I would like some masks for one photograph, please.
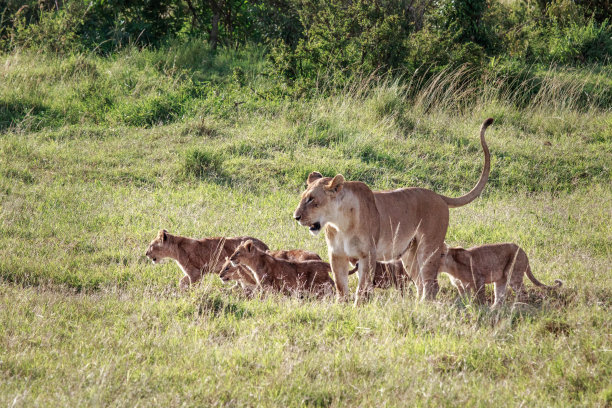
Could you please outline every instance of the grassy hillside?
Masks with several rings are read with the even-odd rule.
[[[460,86],[462,72],[448,72],[425,84],[366,79],[341,91],[291,88],[269,76],[260,49],[211,54],[189,45],[154,51],[129,51],[107,58],[78,55],[62,59],[43,55],[17,54],[1,56],[0,67],[0,404],[11,406],[182,406],[410,406],[503,405],[514,406],[608,406],[612,404],[611,305],[612,114],[602,101],[612,85],[610,67],[578,71],[542,71],[539,92],[526,102],[504,88],[503,78],[492,79],[472,88]],[[547,283],[561,278],[566,286],[551,296],[532,289],[527,304],[509,303],[499,312],[459,299],[444,276],[438,301],[417,304],[413,291],[402,298],[395,290],[377,291],[372,301],[360,308],[332,302],[271,296],[250,301],[212,275],[187,294],[178,290],[179,269],[171,262],[153,266],[143,254],[159,228],[187,236],[254,235],[275,248],[306,248],[327,256],[323,237],[313,238],[290,218],[308,173],[313,170],[363,181],[378,189],[421,185],[449,195],[462,195],[476,183],[483,163],[476,132],[483,119],[490,116],[497,120],[487,135],[492,155],[492,174],[482,198],[452,212],[447,242],[465,246],[504,241],[518,242],[529,255],[535,276]]]

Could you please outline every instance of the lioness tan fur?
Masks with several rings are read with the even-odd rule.
[[[196,239],[170,234],[165,229],[159,231],[157,236],[148,246],[146,254],[154,263],[165,258],[174,259],[185,275],[179,280],[179,286],[184,289],[197,282],[205,273],[219,273],[225,257],[231,255],[241,242],[249,240],[260,249],[267,250],[267,245],[258,239],[250,237],[231,237],[227,238],[217,237]]]
[[[224,282],[232,280],[237,282],[248,295],[256,288],[257,282],[255,278],[248,268],[242,265],[233,266],[227,256],[226,261],[221,268],[220,279]],[[296,261],[317,260],[321,260],[318,254],[308,251],[296,249],[292,250],[269,250],[265,252],[275,258]]]
[[[523,278],[525,274],[537,286],[548,289],[553,289],[562,286],[561,280],[555,280],[555,286],[548,286],[538,281],[532,273],[527,256],[524,250],[514,243],[501,243],[484,245],[466,249],[459,247],[446,249],[439,271],[448,273],[454,286],[458,289],[460,294],[474,292],[479,302],[484,302],[485,284],[494,283],[495,298],[493,307],[497,307],[504,302],[508,284],[520,297],[524,294],[523,287]]]
[[[333,280],[329,277],[330,267],[328,263],[318,260],[310,260],[299,262],[275,258],[258,248],[250,241],[246,241],[237,247],[235,251],[229,258],[232,265],[243,265],[249,268],[259,285],[264,289],[272,290],[288,294],[302,291],[306,291],[321,295],[333,292]]]
[[[323,177],[319,172],[312,172],[307,179],[307,186],[294,213],[294,217],[301,225],[309,227],[312,234],[317,234],[324,228],[332,270],[335,278],[338,298],[348,297],[348,280],[349,260],[357,257],[359,282],[355,301],[356,305],[369,292],[371,271],[375,268],[375,261],[386,262],[401,259],[407,269],[412,267],[409,263],[410,258],[415,258],[419,273],[418,293],[424,299],[434,299],[439,289],[437,275],[449,219],[449,208],[460,207],[474,200],[482,191],[488,179],[490,168],[490,155],[484,136],[487,128],[494,120],[488,118],[481,126],[480,139],[485,161],[479,181],[469,193],[458,198],[447,197],[423,188],[404,188],[388,191],[372,191],[366,184],[356,181],[346,181],[340,173],[334,177]],[[414,239],[414,249],[409,248]]]

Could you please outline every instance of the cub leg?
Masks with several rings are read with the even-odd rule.
[[[461,280],[456,278],[451,275],[448,275],[450,279],[451,284],[458,290],[460,297],[464,297],[466,294],[467,285],[464,285],[464,284]]]
[[[482,304],[486,303],[485,288],[484,279],[483,279],[479,277],[475,279],[475,286],[474,284],[475,292],[475,298],[478,303]]]
[[[189,288],[191,284],[191,279],[189,275],[184,275],[179,281],[179,288],[183,290],[185,290]]]
[[[518,253],[513,263],[506,267],[511,271],[506,274],[507,271],[503,271],[508,277],[508,281],[511,288],[515,291],[518,301],[523,301],[527,296],[525,289],[524,291],[523,280],[524,276],[529,266],[526,255]]]
[[[507,281],[505,277],[494,283],[494,287],[495,297],[494,303],[492,306],[493,310],[499,307],[504,303],[506,295],[507,287]]]

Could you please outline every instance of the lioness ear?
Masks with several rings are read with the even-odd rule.
[[[164,242],[167,240],[167,230],[163,229],[158,232],[158,237],[160,237],[163,243]]]
[[[245,246],[245,248],[250,254],[253,250],[253,242],[252,240],[248,240],[244,243]]]
[[[326,190],[331,191],[337,192],[341,190],[345,181],[344,177],[340,174],[337,174],[325,187]]]
[[[307,184],[309,185],[313,183],[315,181],[323,177],[321,173],[317,172],[311,172],[308,177],[307,180]]]

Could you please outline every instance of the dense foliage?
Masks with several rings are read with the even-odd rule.
[[[156,46],[178,39],[199,38],[214,50],[218,47],[235,47],[248,43],[267,45],[274,72],[289,80],[318,78],[323,74],[341,80],[359,75],[390,71],[403,74],[465,64],[484,68],[490,59],[518,62],[522,64],[549,63],[573,65],[608,61],[612,53],[612,27],[607,19],[612,13],[612,9],[608,0],[551,0],[502,2],[497,0],[216,0],[1,0],[3,12],[0,18],[0,45],[5,50],[24,48],[42,49],[58,53],[88,50],[107,54],[127,45]]]

